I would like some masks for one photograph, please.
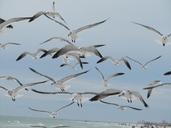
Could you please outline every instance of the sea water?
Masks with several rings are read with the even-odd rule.
[[[107,122],[103,122],[85,121],[69,120],[61,119],[57,119],[45,118],[41,118],[23,117],[14,117],[2,116],[4,117],[0,117],[0,128],[36,128],[36,126],[44,126],[48,128],[52,128],[56,126],[65,126],[69,128],[122,128],[122,127],[126,128],[126,126],[122,126],[116,123]]]

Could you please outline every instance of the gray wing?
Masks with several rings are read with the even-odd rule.
[[[126,74],[124,73],[115,73],[111,75],[107,78],[107,81],[115,77],[120,76]]]
[[[16,61],[18,61],[22,59],[27,55],[31,55],[32,57],[32,54],[28,52],[24,52],[22,53],[17,57]]]
[[[8,91],[8,89],[2,86],[0,86],[0,88],[6,91]]]
[[[46,113],[50,113],[50,112],[46,110],[42,110],[29,107],[28,109],[33,111]]]
[[[148,105],[140,94],[139,92],[135,91],[131,91],[134,96],[136,97],[143,103],[145,107],[148,107]]]
[[[157,60],[163,56],[159,56],[155,58],[151,60],[150,60],[143,65],[145,66],[150,63],[156,60]]]
[[[105,78],[103,74],[99,69],[100,68],[95,67],[95,68],[100,74],[103,80],[105,80]]]
[[[75,30],[73,30],[77,33],[84,30],[94,27],[103,23],[107,21],[109,19],[105,19],[105,20],[91,24],[81,27]]]
[[[88,52],[92,53],[97,56],[101,58],[103,57],[99,51],[93,46],[88,46],[90,47],[84,47],[80,48],[83,49]]]
[[[30,22],[31,22],[40,17],[40,16],[45,14],[45,12],[41,11],[38,12],[31,17],[29,21]]]
[[[100,92],[102,93],[99,93],[95,96],[90,99],[90,101],[95,101],[100,100],[107,97],[112,95],[116,95],[120,94],[121,90],[113,89],[105,89],[107,90]]]
[[[21,86],[19,86],[12,90],[15,92],[17,92],[23,89],[33,86],[47,82],[47,80],[45,81],[37,82],[24,84]]]
[[[66,29],[70,31],[70,28],[64,24],[50,17],[46,14],[44,14],[46,17],[58,24],[62,26]]]
[[[65,54],[68,52],[72,51],[79,50],[76,46],[72,45],[66,45],[66,46],[62,48],[55,53],[52,58],[56,58]]]
[[[55,39],[66,42],[71,45],[73,44],[68,40],[64,38],[60,37],[52,37],[41,43],[42,44],[43,44]]]
[[[7,42],[9,43],[5,43],[4,45],[22,45],[19,43]]]
[[[128,68],[131,70],[131,66],[128,61],[124,58],[122,58],[122,59],[124,63],[127,67]]]
[[[70,106],[74,104],[76,102],[72,102],[68,104],[64,106],[63,106],[57,110],[55,111],[57,112],[61,111],[61,110]]]
[[[131,22],[138,25],[139,25],[152,31],[160,35],[161,36],[162,36],[164,35],[157,30],[152,27],[145,25],[135,22]]]
[[[107,56],[103,57],[99,60],[98,59],[97,63],[100,63],[109,59],[111,59],[111,57],[110,56]]]
[[[128,56],[125,57],[129,59],[132,61],[133,61],[138,64],[142,66],[144,65],[140,62]]]
[[[59,49],[60,48],[54,48],[50,49],[46,51],[44,51],[44,53],[39,57],[41,58],[46,57],[44,56],[51,55],[53,53],[57,52]]]
[[[70,94],[70,95],[74,93],[70,92],[65,92],[67,91],[64,92],[60,92],[62,91],[58,92],[46,92],[40,91],[33,89],[31,89],[33,92],[41,94]]]
[[[34,69],[33,68],[29,68],[31,71],[37,74],[49,79],[50,80],[55,83],[57,82],[52,78],[48,76],[41,73],[40,73]]]
[[[108,102],[101,100],[99,101],[102,103],[116,106],[120,108],[130,108],[134,110],[142,110],[142,109],[134,107],[129,106],[121,105],[114,103]]]
[[[64,83],[77,77],[88,72],[89,70],[82,72],[76,74],[70,75],[66,77],[64,77],[63,79],[57,80],[60,82]]]
[[[143,88],[144,90],[149,89],[157,88],[158,87],[162,86],[171,85],[171,83],[161,83],[163,84],[159,84],[147,87]]]
[[[32,17],[19,17],[17,18],[13,18],[9,19],[4,22],[0,24],[0,28],[4,28],[2,27],[6,26],[11,23],[16,22],[17,22],[30,19]]]

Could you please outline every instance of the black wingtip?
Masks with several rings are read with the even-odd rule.
[[[166,75],[171,75],[171,71],[169,71],[165,73],[162,75],[168,76]]]
[[[101,59],[97,61],[97,63],[101,63],[101,62],[105,61],[105,58],[102,57]]]

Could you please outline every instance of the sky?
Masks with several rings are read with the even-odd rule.
[[[171,1],[167,0],[131,0],[127,1],[123,0],[65,0],[55,0],[56,4],[56,9],[64,18],[69,26],[73,29],[92,23],[109,18],[105,23],[86,31],[80,33],[75,45],[80,46],[87,46],[97,44],[103,44],[107,45],[98,50],[105,56],[111,55],[114,58],[120,58],[125,56],[129,56],[138,60],[143,63],[160,55],[162,56],[160,59],[153,63],[149,64],[147,69],[145,70],[135,63],[130,61],[132,68],[131,72],[124,66],[115,66],[109,61],[99,64],[95,63],[100,59],[94,56],[85,59],[90,63],[85,66],[84,70],[91,70],[86,74],[72,81],[71,82],[72,87],[67,90],[70,91],[101,91],[105,89],[102,84],[101,78],[97,71],[93,67],[98,66],[106,76],[116,72],[125,72],[124,76],[112,79],[107,88],[126,89],[132,89],[140,92],[149,105],[149,108],[144,108],[142,104],[138,101],[134,101],[132,104],[128,104],[125,100],[115,97],[107,99],[109,101],[143,108],[143,110],[139,112],[131,110],[122,111],[110,106],[96,102],[95,103],[85,102],[85,103],[82,109],[74,105],[67,109],[59,113],[59,118],[70,119],[109,121],[117,121],[122,122],[126,121],[135,122],[140,120],[155,121],[160,121],[162,120],[171,121],[170,111],[171,101],[171,92],[170,87],[162,87],[155,90],[150,99],[146,99],[146,92],[142,88],[154,80],[160,80],[163,82],[170,82],[170,76],[162,76],[163,73],[171,69],[171,62],[170,45],[163,46],[154,41],[159,38],[156,34],[132,23],[133,21],[147,25],[152,26],[164,34],[169,34],[171,31],[171,17],[170,13],[171,9],[170,5]],[[47,44],[40,45],[40,43],[51,37],[56,36],[67,37],[68,32],[64,28],[43,16],[31,23],[25,21],[13,24],[14,29],[0,33],[0,43],[13,42],[21,43],[21,46],[9,46],[6,50],[0,49],[0,57],[1,61],[0,68],[0,75],[12,75],[16,77],[24,83],[28,83],[34,81],[43,80],[43,78],[31,72],[28,68],[31,67],[54,78],[59,79],[70,74],[77,73],[83,71],[79,68],[75,71],[69,68],[60,68],[61,59],[52,59],[49,57],[35,60],[29,57],[17,62],[15,60],[22,52],[27,51],[33,52],[40,48],[64,47],[65,43],[57,41],[52,41]],[[9,97],[4,96],[4,92],[0,90],[0,115],[27,116],[42,117],[46,117],[46,114],[39,114],[35,112],[31,112],[27,107],[32,107],[51,110],[55,110],[60,107],[70,102],[70,96],[49,95],[45,95],[36,94],[30,91],[25,95],[14,102],[13,103]],[[31,16],[40,11],[52,11],[52,0],[0,0],[0,18],[9,19],[14,17]],[[0,84],[12,89],[18,85],[10,81],[0,80]],[[45,86],[36,86],[34,88],[44,91],[54,91],[54,88],[49,84],[45,84]]]

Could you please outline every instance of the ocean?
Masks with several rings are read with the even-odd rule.
[[[116,123],[108,122],[104,122],[86,121],[69,120],[61,119],[57,119],[45,118],[41,118],[23,117],[16,117],[0,116],[0,128],[40,128],[42,126],[46,126],[43,128],[60,128],[64,127],[73,128],[123,128],[121,127],[127,128],[127,126],[122,126]]]

